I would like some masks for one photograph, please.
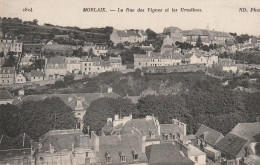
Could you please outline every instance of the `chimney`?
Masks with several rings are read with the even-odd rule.
[[[113,92],[113,88],[112,87],[108,87],[107,92],[108,93],[112,93]]]
[[[75,110],[84,110],[83,105],[82,106],[83,99],[81,98],[77,98],[77,102],[76,105]]]
[[[142,153],[145,153],[145,149],[146,145],[145,146],[146,140],[146,136],[143,132],[142,135]]]
[[[119,120],[119,115],[117,113],[114,117],[114,120]]]
[[[24,89],[20,89],[18,92],[18,96],[24,96]]]
[[[50,153],[54,153],[54,145],[53,147],[50,143],[49,145]]]
[[[92,131],[91,134],[91,142],[93,146],[94,150],[95,153],[99,151],[99,136],[96,135],[94,131]]]
[[[107,123],[110,122],[112,122],[112,118],[107,118]]]
[[[88,156],[88,152],[86,152],[85,163],[85,165],[91,165],[90,161],[90,157]]]

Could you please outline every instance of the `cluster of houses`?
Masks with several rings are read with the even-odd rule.
[[[55,56],[45,60],[45,69],[39,70],[32,70],[31,72],[27,73],[24,72],[16,73],[15,67],[0,67],[0,81],[2,86],[15,84],[23,84],[27,82],[27,81],[32,82],[37,82],[47,80],[56,80],[61,79],[65,76],[69,74],[92,75],[96,75],[100,73],[106,72],[117,71],[126,71],[126,66],[122,64],[122,60],[120,55],[113,57],[111,56],[106,62],[99,57],[82,57],[84,58],[73,57]]]
[[[250,123],[240,123],[235,126],[230,133],[224,136],[219,132],[202,124],[195,134],[187,135],[187,125],[176,119],[172,119],[172,122],[167,124],[161,124],[155,116],[147,116],[144,118],[138,118],[134,119],[131,115],[122,117],[116,114],[113,119],[108,117],[100,135],[86,127],[87,133],[83,134],[81,129],[59,130],[52,130],[41,136],[37,142],[33,141],[28,135],[23,134],[15,138],[16,144],[11,144],[14,140],[10,137],[1,134],[0,151],[1,154],[0,159],[0,164],[40,164],[44,165],[51,164],[95,165],[118,164],[129,164],[152,165],[165,164],[174,165],[178,164],[183,165],[199,165],[214,164],[245,165],[260,164],[260,158],[259,148],[260,144],[260,122]],[[13,145],[13,148],[8,147]]]

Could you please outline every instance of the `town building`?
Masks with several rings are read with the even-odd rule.
[[[0,86],[10,85],[14,84],[15,80],[15,67],[1,67],[0,70]]]
[[[149,165],[167,164],[168,165],[194,165],[194,162],[187,157],[180,148],[173,143],[165,143],[161,144],[154,144],[148,147],[147,146],[146,152],[148,159]]]
[[[160,124],[158,120],[153,116],[146,116],[145,118],[139,119],[133,119],[131,115],[123,117],[124,118],[119,117],[119,115],[115,115],[113,121],[111,117],[107,119],[107,123],[105,125],[102,129],[103,133],[107,135],[126,135],[136,133],[145,136],[145,146],[148,146],[154,144],[160,144],[162,140],[163,141],[169,141],[176,140],[180,141],[184,139],[184,137],[186,134],[186,124],[183,123],[175,119],[173,119],[171,124]]]
[[[39,143],[35,143],[33,153],[37,153],[32,163],[44,165],[51,164],[58,164],[79,165],[92,165],[92,164],[96,165],[100,165],[99,161],[96,159],[92,149],[91,148],[91,141],[89,135],[84,135],[80,129],[73,129],[69,130],[53,130],[48,132],[40,137]]]
[[[224,45],[226,41],[233,41],[234,39],[229,33],[221,32],[213,30],[205,29],[194,29],[190,30],[187,30],[183,31],[184,35],[187,36],[187,42],[189,42],[193,45],[196,45],[196,43],[199,37],[200,37],[203,44],[204,45],[216,44],[220,45]]]
[[[14,98],[10,92],[6,90],[0,90],[0,105],[3,104],[12,104],[14,100]]]
[[[31,72],[30,81],[33,82],[43,81],[45,76],[45,74],[42,70],[41,72],[38,68],[38,70],[32,70]]]
[[[144,143],[146,138],[137,134],[121,135],[112,135],[108,136],[104,135],[98,136],[93,132],[91,132],[91,139],[93,147],[94,152],[99,160],[100,160],[101,165],[110,164],[119,165],[124,164],[128,164],[147,165],[148,163],[147,158],[145,152],[145,147]]]
[[[171,26],[171,27],[164,28],[163,33],[167,35],[172,39],[172,43],[174,43],[178,41],[179,42],[184,42],[185,40],[185,38],[183,32],[180,28]]]
[[[110,40],[116,45],[120,43],[124,43],[128,42],[129,43],[133,43],[142,42],[148,39],[147,33],[142,30],[121,30],[113,29],[113,31],[111,35],[110,36]]]
[[[218,160],[216,159],[220,158],[220,152],[214,149],[215,145],[224,137],[223,134],[203,124],[201,124],[201,125],[195,134],[195,136],[197,139],[197,146],[202,150],[208,154],[208,157],[210,157],[214,160]]]
[[[64,78],[64,77],[67,73],[67,71],[66,60],[64,56],[54,56],[56,57],[52,57],[48,60],[46,60],[45,75],[47,80],[57,79]]]
[[[222,69],[223,71],[228,72],[236,73],[238,71],[238,67],[236,65],[234,60],[230,59],[226,59],[228,58],[224,59],[219,59],[219,65]]]
[[[108,62],[109,60],[110,66],[111,64],[112,71],[122,71],[126,70],[126,65],[122,65],[122,59],[120,55],[116,56],[118,57],[114,57],[110,56]]]
[[[81,59],[77,57],[67,57],[66,60],[67,72],[70,73],[74,74],[78,74],[81,69],[81,65],[80,61]]]
[[[167,66],[180,65],[182,60],[182,58],[180,54],[176,54],[168,52],[163,54],[159,53],[151,52],[146,53],[148,54],[134,54],[134,68],[137,69],[137,68],[141,69],[144,67],[150,67]]]
[[[18,73],[17,75],[16,73],[15,79],[15,83],[18,84],[22,84],[26,83],[26,75],[23,73]]]
[[[9,36],[5,35],[4,37],[0,39],[0,52],[4,52],[5,56],[8,52],[14,52],[15,54],[19,54],[19,56],[22,52],[22,49],[23,43],[17,41],[17,39],[11,36]]]
[[[106,55],[108,51],[108,45],[106,44],[95,44],[94,49],[93,47],[93,51],[94,55],[98,56],[103,55],[101,56],[106,56]]]

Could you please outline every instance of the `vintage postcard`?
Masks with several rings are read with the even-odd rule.
[[[0,164],[9,165],[136,165],[260,165],[260,0],[254,0],[102,0],[0,0]]]

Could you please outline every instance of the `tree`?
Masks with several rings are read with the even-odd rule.
[[[202,47],[203,52],[204,51],[209,51],[210,50],[209,47],[210,46],[204,45]]]
[[[45,65],[45,60],[43,59],[38,59],[34,61],[31,65],[31,70],[34,70],[41,69],[39,70],[44,69]]]
[[[67,85],[63,82],[65,81],[59,80],[58,81],[57,80],[53,86],[55,88],[65,88],[66,86]]]
[[[196,43],[196,47],[202,47],[203,45],[201,38],[201,36],[198,36]]]
[[[4,52],[0,52],[0,57],[4,57]]]
[[[115,114],[117,114],[121,116],[125,116],[130,114],[134,114],[135,112],[134,104],[132,104],[130,100],[126,99],[118,98],[119,99],[105,98],[101,98],[92,102],[89,107],[86,111],[86,113],[84,116],[84,132],[87,133],[87,126],[91,127],[90,128],[90,131],[96,131],[98,135],[99,133],[100,135],[101,131],[109,117],[113,118]]]
[[[22,122],[21,123],[20,113],[18,107],[10,104],[6,104],[8,105],[0,105],[0,136],[3,134],[13,138],[20,134],[21,130]]]
[[[34,19],[33,22],[34,25],[38,25],[38,20],[36,19]]]
[[[35,140],[38,140],[39,137],[51,130],[58,129],[70,129],[75,128],[77,123],[77,119],[75,117],[72,109],[64,103],[61,99],[56,97],[51,97],[53,98],[48,98],[44,100],[34,102],[34,101],[23,102],[20,109],[21,117],[22,122],[23,120],[23,124],[20,132],[24,132]]]
[[[148,40],[152,40],[156,39],[157,34],[152,30],[148,28],[146,31],[148,38]]]
[[[4,67],[12,67],[16,66],[16,60],[14,56],[14,52],[8,52],[7,54],[8,58],[9,59],[5,60]]]

